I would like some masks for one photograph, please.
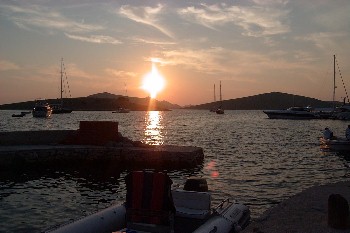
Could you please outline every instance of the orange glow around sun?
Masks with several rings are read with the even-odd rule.
[[[158,70],[154,62],[152,62],[152,71],[146,75],[144,76],[143,81],[142,89],[143,89],[149,93],[151,98],[155,98],[159,92],[163,89],[165,85],[165,81],[163,77],[159,74]]]

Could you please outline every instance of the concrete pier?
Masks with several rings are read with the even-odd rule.
[[[129,140],[117,132],[117,122],[81,122],[79,130],[64,130],[34,131],[0,132],[0,169],[22,166],[74,166],[89,165],[94,166],[107,164],[111,166],[122,168],[183,168],[194,167],[203,163],[204,159],[203,149],[198,147],[165,145],[157,146],[153,146]]]
[[[350,181],[345,181],[336,183],[312,187],[282,202],[276,206],[268,210],[261,216],[257,219],[253,220],[251,224],[242,233],[283,233],[281,232],[290,233],[350,233],[350,219],[348,219],[348,227],[345,229],[334,229],[327,223],[328,215],[328,199],[331,194],[339,194],[345,198],[350,203]]]

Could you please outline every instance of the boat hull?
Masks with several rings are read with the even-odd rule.
[[[73,111],[70,109],[54,109],[52,112],[52,114],[61,114],[70,113]]]
[[[321,148],[323,149],[335,151],[350,151],[350,140],[347,140],[342,138],[332,139],[328,139],[320,138],[320,140]]]
[[[48,110],[44,111],[33,110],[32,115],[34,116],[32,117],[41,118],[47,118],[51,116],[52,112],[52,110]]]
[[[57,228],[50,229],[45,233],[74,233],[79,232],[90,233],[119,232],[127,232],[133,229],[125,229],[126,225],[125,218],[126,220],[126,210],[124,205],[115,205],[106,209],[66,225],[61,226]],[[197,233],[206,233],[211,232],[222,233],[239,232],[247,226],[250,220],[250,213],[249,208],[244,205],[236,203],[229,203],[223,207],[222,206],[214,213],[199,227],[195,230],[190,232]]]
[[[271,119],[316,119],[318,118],[316,114],[311,112],[302,112],[283,110],[264,110],[263,112]]]
[[[125,228],[126,223],[125,222],[125,218],[126,210],[124,205],[115,205],[96,213],[81,219],[69,224],[59,227],[59,228],[46,231],[46,232],[57,233],[76,233],[80,232],[89,233],[94,233],[98,232],[100,233],[107,232],[111,232],[119,230]]]

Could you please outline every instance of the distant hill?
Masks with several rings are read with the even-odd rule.
[[[151,98],[143,98],[131,97],[116,95],[109,93],[105,92],[87,96],[89,97],[69,98],[64,98],[64,105],[66,108],[70,108],[76,111],[113,111],[121,107],[123,108],[127,108],[133,111],[138,111],[155,110],[164,111],[172,109],[180,108],[179,105],[172,104],[166,101],[149,100]],[[32,109],[34,105],[34,101],[23,102],[17,103],[0,105],[0,110],[26,110]],[[51,104],[59,103],[59,99],[47,99],[48,103]]]
[[[94,94],[86,97],[89,98],[93,98],[118,99],[129,99],[127,100],[131,103],[148,106],[150,99],[149,97],[142,98],[136,97],[131,97],[119,95],[112,94],[107,92],[103,92],[103,93]],[[181,106],[165,101],[161,101],[155,100],[156,103],[158,107],[169,109],[177,109],[181,108]]]
[[[216,108],[220,106],[224,109],[229,110],[252,110],[275,109],[285,109],[294,106],[309,106],[323,108],[332,107],[332,102],[323,101],[313,98],[285,93],[275,92],[262,94],[240,98],[227,100],[223,100],[221,104],[219,101],[215,102],[184,107],[187,109],[209,109]],[[85,97],[64,99],[65,107],[70,108],[76,111],[82,110],[91,111],[113,111],[120,107],[129,109],[134,111],[155,110],[163,111],[165,110],[182,108],[178,105],[172,104],[166,101],[161,101],[153,100],[149,109],[150,97],[143,98],[131,97],[116,95],[110,93],[104,92]],[[0,105],[0,110],[21,110],[32,109],[34,105],[34,101],[28,101],[26,102]],[[49,104],[59,103],[59,99],[48,99]]]
[[[220,106],[224,109],[229,110],[253,110],[276,109],[285,109],[294,106],[310,106],[314,107],[323,108],[332,107],[332,103],[327,101],[323,101],[313,98],[302,96],[284,93],[277,92],[268,93],[262,94],[246,97],[228,100],[224,100],[220,103],[219,101],[215,102],[198,105],[186,107],[189,109],[209,109],[216,108]]]

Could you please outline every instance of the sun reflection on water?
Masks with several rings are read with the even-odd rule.
[[[142,141],[147,144],[152,145],[163,145],[164,143],[164,132],[163,117],[161,112],[157,111],[148,111],[145,116],[145,128],[144,137]]]

